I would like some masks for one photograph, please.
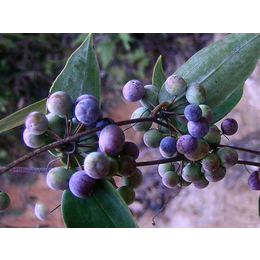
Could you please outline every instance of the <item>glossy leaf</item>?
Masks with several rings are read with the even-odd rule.
[[[194,55],[175,72],[174,74],[181,76],[186,80],[187,84],[194,82],[202,83],[206,90],[207,96],[206,104],[210,105],[218,120],[225,116],[238,102],[241,97],[241,88],[239,92],[238,90],[244,83],[247,78],[251,75],[257,63],[260,56],[260,34],[246,34],[230,34],[223,39],[212,44],[198,52]],[[163,86],[160,92],[159,102],[166,101],[170,101],[174,98],[167,93],[164,86]],[[184,94],[177,98],[182,101],[184,101]],[[216,122],[215,117],[213,122]]]
[[[62,198],[62,212],[64,221],[66,226],[70,228],[136,228],[137,226],[132,216],[130,211],[127,206],[120,197],[112,186],[108,181],[103,179],[99,181],[98,187],[96,191],[92,197],[84,199],[78,198],[73,195],[69,190],[64,191]]]
[[[69,58],[64,68],[53,83],[53,84],[50,90],[51,93],[58,91],[64,91],[70,94],[75,101],[80,94],[91,94],[95,96],[100,101],[100,74],[98,62],[95,52],[93,44],[93,37],[90,33],[85,40],[73,54]]]
[[[162,56],[159,56],[153,70],[152,81],[152,85],[156,86],[159,90],[162,87],[166,79],[166,78],[162,65]]]
[[[42,99],[44,100],[39,101],[24,108],[0,120],[0,133],[7,131],[23,124],[24,124],[25,119],[29,113],[35,111],[39,111],[45,113],[46,105],[46,99]]]

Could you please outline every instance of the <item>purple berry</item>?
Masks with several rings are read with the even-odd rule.
[[[202,111],[199,105],[193,104],[189,104],[189,105],[185,107],[184,112],[185,117],[190,121],[198,121],[202,116]]]
[[[198,146],[198,143],[196,138],[192,137],[193,136],[186,134],[188,135],[183,135],[177,140],[176,147],[178,152],[182,154],[189,154],[197,150]]]
[[[221,124],[221,128],[222,132],[226,135],[232,135],[236,133],[238,129],[238,124],[236,120],[232,118],[228,118],[224,120]]]
[[[205,173],[204,174],[206,179],[210,182],[217,182],[221,180],[225,177],[226,173],[226,168],[220,165],[218,169],[214,171],[205,171]]]
[[[260,180],[259,171],[255,171],[251,173],[248,180],[248,185],[249,185],[251,189],[256,190],[260,190]]]
[[[31,133],[35,135],[40,135],[46,132],[48,128],[48,121],[47,117],[42,113],[37,111],[33,111],[35,112],[32,112],[26,117],[25,122],[26,129]]]
[[[124,145],[123,149],[120,154],[123,155],[128,155],[132,156],[135,160],[139,157],[139,148],[135,143],[128,141],[126,141]]]
[[[130,102],[134,102],[138,101],[143,98],[144,94],[145,96],[145,91],[144,87],[140,81],[134,79],[129,81],[124,85],[123,90],[123,94],[124,98]]]
[[[217,155],[219,156],[220,160],[220,164],[225,167],[231,167],[235,165],[238,161],[238,154],[233,148],[227,147],[223,147],[218,150]]]
[[[191,135],[196,138],[202,138],[209,132],[210,126],[210,125],[207,119],[203,117],[201,117],[198,121],[194,122],[195,121],[189,121],[187,125],[188,129],[188,130],[190,134]]]

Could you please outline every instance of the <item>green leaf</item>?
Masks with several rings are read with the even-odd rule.
[[[40,101],[39,101],[24,108],[0,120],[0,133],[7,131],[23,124],[24,124],[25,119],[29,113],[35,111],[39,111],[43,113],[45,113],[46,105],[46,100],[48,99],[44,99]]]
[[[183,77],[186,81],[188,85],[193,82],[202,83],[206,90],[207,98],[206,102],[213,110],[214,114],[217,114],[218,120],[222,118],[238,103],[241,91],[235,94],[235,93],[252,73],[257,63],[260,56],[260,34],[231,34],[220,40],[208,46],[195,54],[174,73],[175,74]],[[164,86],[163,86],[160,92],[159,102],[170,101],[174,98],[167,93]],[[177,98],[182,100],[180,101],[184,101],[184,94]],[[213,122],[216,122],[215,117]],[[231,103],[228,106],[227,103]]]
[[[103,179],[104,180],[99,180],[98,187],[96,191],[92,197],[84,199],[78,198],[73,195],[69,190],[64,191],[61,204],[62,206],[62,213],[64,221],[66,226],[70,228],[136,228],[137,226],[132,216],[130,211],[127,206],[120,197],[112,186],[108,181]]]
[[[108,69],[107,68],[112,61],[114,57],[113,58],[113,53],[116,46],[116,44],[114,41],[106,40],[108,39],[103,39],[99,41],[97,49],[97,52],[99,56],[101,64],[104,69]]]
[[[85,40],[73,54],[69,58],[64,68],[53,83],[53,84],[50,90],[51,93],[58,91],[64,91],[70,94],[75,101],[79,95],[84,94],[91,94],[95,96],[100,101],[100,75],[98,61],[94,50],[93,41],[93,35],[89,34]]]
[[[160,54],[159,58],[158,58],[153,70],[152,81],[152,85],[156,86],[160,90],[166,80],[166,78],[162,65],[162,57]]]

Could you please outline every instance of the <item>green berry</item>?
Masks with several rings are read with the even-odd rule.
[[[143,138],[143,140],[146,146],[150,148],[158,148],[160,145],[160,143],[163,138],[163,134],[159,130],[152,128],[154,129],[149,129],[148,131],[144,133]]]
[[[141,184],[143,179],[143,175],[141,171],[137,168],[132,176],[128,177],[123,177],[123,184],[126,186],[130,187],[134,189],[138,188]]]
[[[132,188],[128,186],[122,186],[116,189],[118,190],[116,190],[118,193],[120,195],[127,205],[131,205],[134,202],[135,198],[135,193],[133,189],[134,188]]]
[[[36,203],[34,208],[34,212],[37,218],[41,220],[45,221],[48,214],[47,208],[46,208],[45,204],[41,203]]]
[[[163,164],[159,164],[158,167],[158,172],[161,177],[163,177],[164,174],[169,171],[175,171],[175,166],[171,163],[165,163]]]
[[[213,153],[209,154],[205,157],[202,160],[202,166],[205,171],[209,171],[210,172],[215,171],[219,168],[220,164],[220,160],[217,154]]]
[[[10,205],[11,200],[10,199],[9,195],[6,193],[2,191],[0,191],[0,212],[3,212],[7,210]]]
[[[26,117],[25,122],[26,129],[32,134],[36,135],[40,135],[46,132],[48,128],[48,121],[47,117],[42,113],[37,111],[33,111],[35,112],[32,112]]]
[[[185,81],[182,77],[176,75],[172,75],[167,78],[165,82],[165,88],[167,92],[171,95],[175,95],[176,96],[181,94],[184,93],[187,87],[187,85]]]
[[[220,164],[226,168],[234,166],[238,161],[238,154],[233,148],[227,147],[223,147],[218,150],[217,155],[219,156],[220,160]]]
[[[43,145],[45,144],[45,136],[44,134],[40,135],[35,135],[30,132],[26,129],[25,129],[23,133],[23,140],[26,145],[27,146],[31,148],[38,148]]]
[[[145,85],[144,87],[145,91],[145,95],[143,97],[140,101],[143,107],[150,109],[152,109],[159,104],[158,100],[159,92],[158,88],[156,86],[152,85]]]
[[[205,102],[206,100],[206,92],[204,88],[201,84],[196,83],[192,83],[187,89],[185,95],[188,102],[192,104],[196,104],[199,105]]]
[[[189,163],[183,168],[182,173],[182,177],[185,181],[189,182],[193,182],[199,180],[201,173],[201,168],[200,164],[191,164]]]
[[[142,107],[138,107],[133,113],[132,112],[131,119],[145,118],[149,116],[150,115],[150,111],[146,108]],[[147,121],[149,122],[141,122],[132,124],[132,126],[134,130],[139,132],[146,131],[151,128],[152,122]]]
[[[169,188],[173,188],[178,185],[180,180],[179,176],[176,172],[172,171],[169,171],[165,173],[162,178],[162,182],[165,186]]]

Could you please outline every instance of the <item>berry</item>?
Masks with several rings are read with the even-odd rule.
[[[0,191],[0,212],[6,211],[10,205],[11,200],[10,199],[9,195],[6,193],[2,191]]]
[[[94,179],[88,176],[86,172],[84,171],[77,171],[79,172],[75,172],[71,177],[69,181],[69,188],[73,195],[80,198],[86,198],[91,197],[94,192],[96,188],[97,181]]]
[[[220,164],[226,168],[234,166],[238,161],[238,154],[233,148],[227,147],[223,147],[218,150],[217,155],[219,156],[220,160]]]
[[[119,160],[118,158],[119,168],[119,172],[118,170],[119,175],[126,177],[130,177],[131,176],[135,173],[136,167],[136,162],[134,158],[128,155],[122,155],[124,156],[120,156]]]
[[[188,130],[190,134],[191,135],[196,138],[203,138],[209,131],[210,127],[209,123],[206,118],[202,117],[197,121],[196,122],[192,121],[189,121],[187,125]]]
[[[46,204],[40,203],[36,203],[34,208],[34,212],[37,218],[41,220],[45,221],[48,213],[47,209],[45,205]]]
[[[221,180],[225,177],[226,173],[226,168],[220,165],[218,169],[214,171],[205,171],[204,175],[206,179],[210,182],[217,182]]]
[[[203,189],[207,187],[209,185],[209,181],[205,178],[203,174],[202,174],[199,179],[200,180],[192,182],[195,188],[199,189]]]
[[[181,94],[184,93],[187,87],[187,85],[185,81],[182,77],[176,75],[172,75],[167,78],[165,82],[165,88],[167,92],[171,95],[175,95],[176,96]]]
[[[192,104],[196,104],[198,105],[204,103],[206,100],[206,92],[204,88],[201,84],[196,83],[192,83],[187,89],[185,95],[188,102]]]
[[[111,124],[115,124],[115,121],[111,118],[104,118],[100,120],[96,123],[96,127],[100,127],[102,126],[104,127]],[[97,135],[99,136],[101,132],[101,130],[99,131],[97,131]]]
[[[158,172],[161,177],[167,172],[170,171],[175,171],[175,166],[171,163],[166,163],[162,164],[159,164],[158,167]]]
[[[210,127],[209,132],[202,138],[210,144],[213,145],[219,145],[221,141],[221,133],[219,129],[216,125],[214,125]]]
[[[143,179],[143,175],[141,171],[137,168],[136,169],[133,175],[129,177],[123,177],[123,184],[126,186],[130,187],[134,189],[138,188],[141,184]]]
[[[125,136],[123,131],[119,126],[115,125],[107,125],[101,132],[99,138],[99,147],[102,153],[104,153],[109,156],[116,156],[120,154],[120,153],[123,149],[125,141]]]
[[[190,182],[198,181],[200,177],[201,173],[201,168],[200,164],[191,164],[189,163],[183,168],[182,173],[182,177],[185,181]]]
[[[130,102],[135,102],[140,100],[145,95],[145,91],[144,87],[140,81],[135,79],[129,81],[124,85],[123,90],[122,92],[125,99]]]
[[[75,117],[76,117],[78,121],[87,126],[91,127],[96,124],[100,116],[100,111],[98,102],[92,99],[86,98],[88,99],[84,99],[77,103],[77,104],[75,107]]]
[[[101,179],[107,176],[108,173],[110,168],[109,159],[103,154],[99,152],[93,152],[89,154],[88,154],[84,161],[84,169],[85,171],[88,175],[89,176],[94,179]]]
[[[202,166],[205,171],[209,171],[210,172],[215,171],[219,168],[220,164],[220,160],[217,154],[213,153],[209,154],[205,157],[202,160]]]
[[[76,105],[81,101],[85,99],[90,99],[98,103],[98,101],[96,97],[90,94],[84,94],[80,96],[79,96],[76,101],[75,104]]]
[[[40,135],[35,135],[30,132],[26,129],[25,129],[23,133],[23,140],[26,145],[31,148],[38,148],[43,145],[44,145],[45,141],[45,136],[44,134]]]
[[[69,113],[73,106],[73,102],[72,99],[68,93],[62,91],[58,91],[54,93],[47,99],[47,107],[50,112],[56,115],[64,115],[68,113]]]
[[[163,139],[163,135],[159,130],[155,129],[151,129],[146,132],[145,132],[143,136],[143,140],[146,146],[150,148],[158,148],[160,145],[161,140]]]
[[[176,172],[172,171],[169,171],[165,173],[162,177],[162,182],[165,186],[169,188],[173,188],[178,185],[178,184],[180,180],[179,176]]]
[[[145,91],[145,95],[143,97],[140,101],[143,107],[150,109],[152,109],[159,104],[158,99],[159,91],[157,87],[153,85],[148,85],[144,86]]]
[[[248,180],[248,185],[249,185],[251,189],[256,190],[260,190],[260,180],[259,171],[255,171],[251,173]]]
[[[160,143],[160,148],[161,148],[163,152],[170,154],[173,154],[177,152],[176,145],[177,141],[175,137],[167,136],[163,138]]]
[[[190,121],[198,121],[202,116],[202,111],[200,107],[201,106],[199,106],[195,104],[189,104],[189,105],[185,107],[184,112],[185,117]]]
[[[127,205],[130,205],[134,202],[135,198],[135,193],[133,189],[134,188],[132,188],[128,186],[122,186],[118,188],[117,188],[116,192],[120,195]]]
[[[65,132],[66,124],[65,119],[62,118],[57,115],[50,113],[46,115],[46,116],[48,120],[49,129],[50,129],[54,132],[59,136],[63,136]],[[52,137],[53,137],[53,133],[52,132],[47,130],[47,134]]]
[[[118,160],[112,157],[107,156],[107,157],[109,161],[109,171],[106,177],[112,177],[116,175],[117,174],[118,174],[119,169],[119,165]]]
[[[148,117],[150,115],[150,111],[147,109],[143,107],[139,107],[132,113],[131,118],[131,119],[144,118]],[[138,122],[140,123],[136,123],[132,124],[134,130],[139,132],[146,131],[151,128],[152,122]]]
[[[201,139],[197,139],[198,145],[198,147],[194,152],[187,154],[186,153],[184,154],[187,159],[192,161],[196,161],[200,160],[205,157],[208,153],[210,148],[208,143],[205,140]]]
[[[46,132],[48,128],[48,120],[46,116],[42,113],[37,111],[33,111],[35,112],[32,112],[26,117],[25,122],[26,129],[32,134],[36,135],[40,135]]]
[[[64,190],[69,188],[69,180],[73,173],[74,172],[69,171],[62,167],[54,167],[56,168],[52,168],[47,174],[46,178],[46,182],[49,187],[54,190]]]
[[[123,155],[128,155],[132,156],[135,160],[139,157],[139,148],[136,144],[132,142],[126,141],[124,145],[123,149],[120,154]]]
[[[204,104],[200,104],[199,107],[201,108],[202,112],[202,117],[204,117],[210,122],[212,121],[213,117],[213,112],[212,110],[208,105]]]
[[[221,124],[221,128],[222,132],[226,135],[232,135],[236,133],[238,129],[238,124],[236,120],[232,118],[226,118]]]
[[[197,150],[198,146],[198,142],[196,138],[192,137],[193,136],[186,134],[188,135],[183,135],[177,140],[176,147],[178,152],[182,154],[188,154],[192,153]]]

